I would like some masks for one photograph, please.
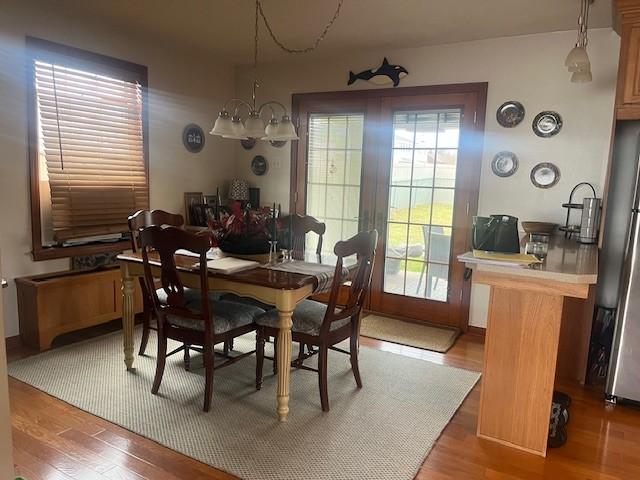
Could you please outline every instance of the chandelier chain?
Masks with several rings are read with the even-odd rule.
[[[338,4],[333,16],[327,24],[322,32],[316,39],[312,45],[308,47],[299,49],[290,48],[285,45],[277,38],[264,12],[262,4],[260,0],[256,0],[257,9],[264,22],[268,32],[274,42],[279,48],[288,53],[293,54],[308,53],[315,50],[326,35],[338,17],[344,0],[338,0]],[[256,35],[255,54],[257,59],[257,17],[256,20]],[[256,17],[258,13],[256,12]]]

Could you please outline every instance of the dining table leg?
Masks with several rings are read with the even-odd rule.
[[[278,294],[276,305],[279,316],[279,330],[277,340],[277,349],[276,354],[278,369],[277,400],[277,411],[278,417],[281,422],[287,421],[289,410],[290,376],[290,368],[292,356],[292,315],[296,303],[290,291],[285,290],[281,290]]]
[[[134,322],[135,318],[134,307],[134,279],[130,274],[127,264],[121,265],[123,301],[122,306],[122,312],[124,351],[124,359],[127,370],[133,370],[134,354]]]

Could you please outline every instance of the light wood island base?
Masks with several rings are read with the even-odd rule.
[[[583,381],[586,367],[585,351],[588,347],[593,303],[593,285],[597,279],[597,251],[595,247],[579,246],[572,242],[565,241],[555,245],[556,251],[543,268],[527,269],[484,265],[465,259],[468,267],[473,269],[473,283],[489,285],[491,289],[485,343],[482,384],[477,430],[479,437],[541,456],[546,456],[551,404],[557,372],[571,376],[573,380]],[[588,259],[578,264],[574,262],[578,248],[582,248],[582,258]],[[572,352],[566,347],[572,343],[566,336],[579,331],[580,336],[574,337]],[[558,253],[562,253],[562,264],[553,262]],[[562,269],[561,275],[553,276],[553,268]],[[576,272],[575,278],[570,275],[571,267]]]

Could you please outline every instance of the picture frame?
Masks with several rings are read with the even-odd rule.
[[[204,197],[204,204],[205,204],[210,207],[214,207],[217,205],[218,201],[217,197],[215,194],[207,195],[206,194],[202,197]]]
[[[194,225],[193,206],[198,205],[205,205],[205,200],[204,196],[202,192],[184,192],[184,199],[185,221],[186,225]]]

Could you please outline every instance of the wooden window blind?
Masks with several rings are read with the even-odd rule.
[[[105,68],[103,63],[44,52],[40,55],[36,53],[33,57],[33,66],[36,100],[39,156],[45,160],[46,174],[50,190],[52,227],[55,241],[60,242],[67,240],[128,231],[127,216],[139,209],[149,209],[149,195],[143,115],[144,85],[135,72]]]

